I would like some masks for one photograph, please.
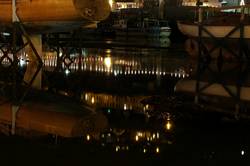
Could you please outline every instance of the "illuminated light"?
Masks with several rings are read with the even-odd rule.
[[[139,69],[138,74],[140,74],[140,70]]]
[[[114,71],[114,76],[117,76],[117,71]]]
[[[144,71],[142,69],[141,73],[144,74]]]
[[[111,109],[108,109],[108,113],[110,114],[111,113]]]
[[[160,153],[160,150],[158,146],[156,149],[156,153]]]
[[[100,136],[103,138],[106,136],[103,134]]]
[[[108,54],[110,54],[112,52],[111,49],[107,49],[105,52]]]
[[[241,152],[242,157],[244,154],[245,156],[245,151],[243,149]]]
[[[20,65],[22,68],[25,64],[25,60],[21,59],[20,60]]]
[[[153,138],[154,140],[156,135],[154,134],[153,134]]]
[[[68,69],[67,70],[66,68],[65,73],[67,76],[70,72],[70,70]]]
[[[112,134],[108,133],[108,137],[111,137],[111,135]],[[111,129],[111,131],[112,131],[112,130]]]
[[[95,98],[93,96],[91,99],[91,103],[94,104],[95,102]]]
[[[127,106],[128,105],[124,104],[124,110],[127,110]]]
[[[165,71],[164,73],[163,71],[163,75],[166,75]]]
[[[137,134],[135,137],[136,142],[137,141],[139,140],[139,136]]]
[[[160,135],[157,131],[156,137],[158,138],[156,139],[159,139]]]
[[[240,6],[244,6],[245,5],[245,1],[243,0],[240,1]]]
[[[88,94],[85,94],[85,99],[87,102],[88,98]]]
[[[168,121],[165,126],[166,129],[169,130],[170,130],[172,126],[170,122],[171,121]]]
[[[88,136],[86,137],[87,141],[90,141],[90,135],[86,135]]]
[[[126,146],[126,150],[129,150],[129,146]]]
[[[105,57],[104,62],[105,66],[108,68],[110,68],[112,64],[111,57]]]
[[[143,153],[146,153],[147,151],[148,150],[144,148],[143,151]]]
[[[149,109],[149,105],[147,103],[146,107],[147,111]]]
[[[1,34],[4,36],[10,36],[10,33],[4,32]]]
[[[116,152],[118,152],[120,148],[120,146],[116,146]]]

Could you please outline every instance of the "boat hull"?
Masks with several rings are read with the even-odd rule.
[[[46,94],[40,92],[31,97],[34,99],[29,98],[29,100],[24,102],[20,108],[16,115],[16,130],[32,133],[41,133],[45,135],[48,134],[56,135],[64,137],[80,137],[87,134],[95,134],[105,130],[108,125],[107,119],[103,114],[99,113],[94,113],[89,109],[69,100],[62,96],[52,95]],[[12,118],[11,103],[6,101],[4,98],[0,98],[0,130],[6,133],[10,133],[10,129],[12,122]],[[6,126],[6,128],[2,127]]]
[[[73,23],[76,24],[76,23],[80,24],[84,22],[91,22],[98,21],[106,19],[109,15],[110,11],[110,7],[108,1],[98,0],[93,1],[83,0],[33,0],[32,1],[28,0],[16,0],[16,13],[21,22],[28,25],[30,27],[34,27],[35,30],[37,27],[41,27],[41,29],[47,29],[56,27],[57,28],[61,26],[65,29],[66,25],[70,28]],[[12,0],[0,0],[0,21],[2,25],[8,25],[12,23]]]
[[[204,25],[204,28],[209,32],[215,37],[218,38],[222,38],[224,37],[235,28],[236,25]],[[199,35],[198,24],[192,23],[179,22],[181,21],[177,22],[179,30],[185,35],[189,36],[190,37],[199,37]],[[249,39],[250,37],[250,25],[245,25],[244,28],[244,38]],[[234,39],[240,38],[240,31],[239,29],[232,34],[233,35],[228,36],[228,38],[236,38]],[[202,37],[210,37],[207,33],[203,32],[202,35]]]

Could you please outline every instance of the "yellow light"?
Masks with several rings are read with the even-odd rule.
[[[88,94],[85,94],[85,99],[87,102],[88,98]]]
[[[136,135],[135,140],[138,141],[139,139],[138,135]]]
[[[112,10],[113,3],[113,0],[109,0],[109,4]]]
[[[144,153],[148,152],[147,151],[144,147],[143,152]]]
[[[93,96],[91,99],[91,103],[94,104],[95,102],[95,100]]]
[[[165,126],[167,130],[170,130],[172,126],[170,122],[171,121],[168,121]]]
[[[159,147],[156,148],[156,153],[159,153],[160,151]]]
[[[124,104],[124,110],[127,110],[127,106],[128,105]]]
[[[87,141],[90,141],[90,135],[86,135],[88,136],[86,137]]]
[[[120,146],[116,146],[116,152],[118,152],[120,148]]]
[[[110,68],[112,64],[111,59],[111,57],[105,57],[104,62],[105,66],[108,68]]]

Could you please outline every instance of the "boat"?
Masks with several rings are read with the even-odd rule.
[[[168,25],[168,22],[165,20],[161,20],[144,18],[142,22],[135,21],[131,21],[127,19],[121,19],[115,20],[113,26],[112,26],[115,32],[116,36],[135,37],[160,37],[164,38],[165,37],[169,37],[170,33],[171,33],[171,29]],[[132,23],[129,22],[134,22]]]
[[[110,12],[110,6],[108,0],[97,0],[93,1],[85,0],[34,0],[30,1],[26,0],[0,0],[0,27],[8,26],[12,24],[13,19],[22,22],[30,32],[41,33],[49,32],[54,31],[67,31],[80,26],[88,26],[92,24],[105,19],[109,16]],[[18,18],[14,18],[13,12],[17,15]]]
[[[248,16],[246,14],[244,9],[250,6],[229,6],[231,7],[207,8],[207,10],[219,12],[210,17],[202,19],[203,15],[201,11],[206,8],[195,8],[200,11],[199,13],[199,17],[198,21],[178,21],[178,27],[182,33],[189,37],[185,44],[186,49],[191,57],[196,58],[199,56],[207,62],[199,61],[200,65],[204,67],[197,72],[196,73],[198,64],[193,64],[194,72],[190,78],[181,80],[176,84],[175,91],[192,97],[194,101],[198,102],[203,105],[205,105],[204,109],[210,107],[218,111],[218,108],[225,110],[228,114],[230,111],[237,116],[241,113],[249,119],[250,115],[247,111],[250,107],[250,89],[249,70],[245,68],[246,62],[246,56],[240,56],[245,54],[248,49],[250,36],[250,24]],[[232,10],[232,8],[239,12],[234,13],[224,11],[226,10]],[[201,25],[201,33],[199,36],[199,25]],[[241,28],[245,31],[241,31],[240,25],[244,25]],[[220,45],[221,40],[223,43],[224,47]],[[199,51],[199,44],[201,43],[201,48]],[[243,76],[245,79],[241,80]]]
[[[189,55],[193,57],[197,57],[198,53],[198,42],[197,42],[199,35],[199,23],[202,23],[202,31],[201,36],[203,43],[207,49],[207,50],[211,50],[214,46],[214,39],[219,39],[226,38],[227,45],[237,51],[240,49],[236,47],[238,40],[241,36],[239,25],[242,23],[244,24],[244,33],[242,37],[247,42],[250,38],[250,23],[246,14],[241,12],[232,13],[227,10],[235,9],[240,11],[244,10],[247,6],[241,7],[243,6],[228,6],[230,7],[210,8],[205,8],[199,7],[200,12],[199,17],[200,21],[191,21],[187,20],[183,21],[178,21],[177,24],[179,29],[184,35],[189,36],[185,43],[185,48]],[[222,49],[223,54],[226,59],[230,59],[234,56],[225,49]],[[203,15],[202,11],[204,8],[207,12],[212,11],[213,15],[203,19],[202,16]],[[211,57],[216,58],[220,50],[217,48],[211,53]],[[199,10],[196,6],[194,10]]]
[[[68,98],[67,96],[40,91],[35,91],[33,90],[25,100],[16,114],[15,127],[15,134],[30,137],[39,136],[54,135],[67,138],[80,137],[88,134],[93,135],[105,130],[108,126],[108,122],[106,117],[100,112],[96,112],[93,108],[87,107]],[[5,96],[0,96],[0,132],[9,135],[12,131],[12,123],[13,113],[11,110],[12,104]]]

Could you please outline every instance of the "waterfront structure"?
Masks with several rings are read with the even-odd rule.
[[[0,54],[2,55],[0,62],[1,67],[11,69],[10,74],[14,76],[12,82],[4,82],[4,86],[11,85],[13,90],[12,95],[11,102],[6,102],[5,105],[1,105],[1,109],[10,114],[7,119],[3,118],[1,122],[9,128],[11,127],[11,133],[15,135],[16,126],[20,127],[20,119],[23,119],[19,115],[25,115],[24,118],[29,118],[39,121],[36,117],[38,115],[31,115],[33,116],[26,115],[27,112],[18,113],[18,110],[22,111],[26,109],[21,106],[28,92],[32,88],[41,89],[42,75],[41,69],[43,64],[42,59],[43,43],[41,34],[52,32],[61,32],[70,31],[76,28],[89,26],[107,18],[110,13],[110,6],[108,1],[104,0],[97,0],[93,1],[85,0],[36,0],[28,1],[6,0],[0,0],[0,28],[2,31],[0,35],[0,40],[2,44]],[[18,55],[24,49],[30,59],[23,79],[19,81],[18,74],[18,66],[19,62]],[[22,127],[33,130],[41,130],[41,128],[32,128],[29,123],[28,126],[21,126]],[[45,125],[51,125],[45,121],[41,122],[44,123],[45,127],[42,130],[48,131]],[[57,130],[51,130],[51,134],[58,134]],[[43,108],[48,110],[56,111],[56,108]],[[36,108],[33,107],[27,111],[29,111]],[[8,65],[4,64],[7,59]],[[18,42],[19,38],[22,42]]]
[[[196,43],[192,45],[195,50],[195,57],[198,58],[198,62],[196,66],[196,72],[193,80],[184,80],[179,82],[176,87],[176,91],[188,92],[195,96],[195,102],[199,103],[200,96],[211,96],[220,100],[219,102],[223,100],[227,100],[226,105],[220,107],[226,107],[226,113],[230,113],[233,107],[235,107],[234,112],[233,112],[236,118],[243,117],[249,117],[249,113],[245,112],[242,113],[241,110],[247,110],[249,107],[249,102],[250,98],[249,93],[249,81],[247,78],[249,74],[249,71],[247,67],[249,62],[249,41],[250,35],[249,21],[245,16],[245,12],[248,6],[237,6],[235,7],[223,7],[216,10],[235,9],[240,9],[241,13],[234,13],[233,15],[228,13],[218,13],[220,14],[224,14],[224,17],[220,15],[216,17],[212,17],[206,20],[202,18],[203,14],[202,12],[203,8],[202,7],[198,8],[199,13],[198,21],[193,23],[183,22],[178,23],[179,28],[182,32],[190,37]],[[205,102],[216,103],[217,100],[212,101],[210,97],[205,97]],[[210,11],[210,8],[206,9]]]

